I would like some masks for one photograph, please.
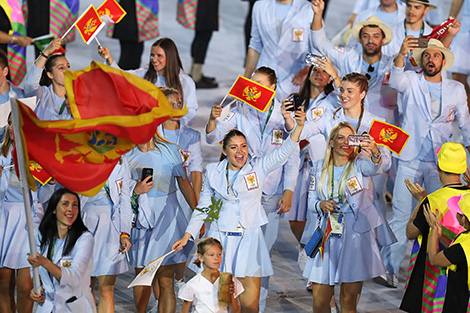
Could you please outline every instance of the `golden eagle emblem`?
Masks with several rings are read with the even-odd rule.
[[[62,263],[62,267],[66,268],[70,268],[71,266],[71,261],[63,261]]]
[[[93,33],[97,28],[97,20],[94,18],[90,18],[87,22],[84,27],[84,33],[85,35],[89,35]]]
[[[299,38],[303,35],[303,31],[301,30],[295,30],[294,35],[295,33],[295,36]]]
[[[98,164],[113,160],[119,159],[122,154],[134,147],[134,144],[127,138],[119,138],[106,132],[98,131],[92,131],[90,132],[86,132],[74,134],[57,134],[55,139],[56,149],[55,157],[60,163],[64,163],[66,157],[73,162],[80,163],[93,163]]]
[[[356,180],[350,180],[349,182],[348,180],[348,185],[350,189],[354,190],[357,186],[357,184]]]
[[[323,112],[321,109],[315,109],[313,112],[314,115],[317,116],[321,115]]]
[[[388,128],[388,129],[383,128],[380,132],[379,135],[379,139],[384,142],[386,143],[387,142],[393,143],[395,139],[396,139],[398,135],[392,128]]]
[[[41,165],[37,164],[39,163],[33,162],[30,165],[30,171],[33,171],[40,172],[42,169]]]
[[[275,131],[274,135],[277,140],[281,139],[283,134],[282,131]]]
[[[243,96],[245,97],[247,101],[252,101],[256,102],[256,101],[261,95],[261,91],[258,92],[257,87],[255,87],[251,88],[247,86],[244,90],[243,92]]]
[[[254,175],[249,175],[247,178],[247,179],[250,184],[254,184],[255,183],[255,179]]]

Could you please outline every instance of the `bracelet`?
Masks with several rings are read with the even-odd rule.
[[[381,157],[381,153],[382,152],[378,151],[377,155],[371,154],[371,158],[375,159],[376,160],[380,159]]]
[[[124,233],[121,233],[120,237],[123,238],[123,237],[128,238],[130,238],[130,234],[128,233],[122,232]]]
[[[9,43],[15,44],[13,43],[17,43],[17,38],[18,40],[17,36],[12,36],[11,42]]]
[[[42,51],[40,51],[39,55],[40,53],[40,57],[41,56],[47,59],[48,59],[49,56],[47,55]]]

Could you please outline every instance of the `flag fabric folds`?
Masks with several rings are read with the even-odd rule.
[[[328,215],[328,220],[327,218],[326,226],[323,237],[322,242],[322,244],[319,250],[321,252],[321,256],[322,260],[323,261],[326,244],[329,237],[332,231],[332,228],[331,224],[330,215]]]
[[[242,76],[239,76],[232,86],[228,94],[233,97],[246,103],[250,105],[261,112],[265,112],[267,108],[271,102],[276,92],[275,91],[260,84]]]
[[[373,137],[377,144],[385,146],[398,155],[400,154],[406,144],[410,135],[398,127],[388,123],[376,120],[373,120],[369,133],[369,135]]]
[[[119,70],[93,62],[90,67],[81,71],[66,73],[66,87],[76,119],[72,120],[52,121],[42,121],[37,118],[32,110],[18,100],[21,132],[25,154],[25,163],[29,165],[31,160],[35,161],[58,182],[69,189],[86,196],[94,196],[103,186],[122,155],[138,144],[146,143],[155,135],[158,125],[171,117],[182,116],[188,111],[173,109],[164,95],[157,87],[145,80]],[[35,191],[36,187],[32,177],[28,177],[29,187]],[[99,85],[99,91],[90,87]]]
[[[106,15],[111,19],[113,23],[117,23],[121,21],[121,19],[128,13],[114,0],[105,0],[97,10],[98,14],[102,17],[102,16]]]
[[[80,16],[75,25],[81,36],[84,42],[89,45],[92,40],[97,36],[100,31],[106,24],[101,19],[98,13],[92,4],[90,5],[84,13]]]
[[[52,178],[37,162],[31,161],[30,160],[29,169],[29,170],[34,179],[41,183],[43,186],[49,182]]]
[[[173,251],[172,251],[153,261],[146,266],[135,278],[128,286],[127,288],[129,288],[137,286],[151,286],[154,277],[159,268],[163,262],[166,256],[167,256],[175,251],[174,249]]]

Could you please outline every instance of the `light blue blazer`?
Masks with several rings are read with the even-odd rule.
[[[414,159],[419,155],[423,141],[430,133],[435,153],[445,142],[452,140],[452,121],[456,118],[463,137],[464,145],[470,147],[470,120],[469,111],[467,105],[467,98],[464,87],[461,83],[454,80],[447,79],[445,75],[442,75],[441,114],[434,120],[432,120],[431,113],[431,102],[429,90],[423,74],[418,74],[413,71],[404,71],[404,68],[400,68],[393,66],[390,81],[390,85],[399,92],[398,107],[400,119],[400,127],[410,135],[406,145],[398,158],[404,161],[409,161]]]
[[[122,233],[124,232],[130,234],[132,226],[132,216],[133,214],[131,206],[130,196],[132,192],[131,187],[131,180],[129,166],[126,157],[121,157],[121,163],[116,164],[107,181],[110,197],[113,204],[111,215],[111,220],[117,232]],[[89,197],[81,196],[80,195],[81,207],[85,207]]]
[[[284,99],[290,94],[299,90],[299,86],[294,86],[291,81],[295,74],[307,65],[304,62],[305,54],[313,49],[310,44],[309,33],[313,15],[310,3],[305,0],[294,0],[290,9],[284,21],[280,37],[276,27],[275,0],[262,0],[256,2],[253,8],[251,38],[249,47],[260,53],[257,67],[263,66],[267,66],[275,70],[278,80],[277,94],[276,99]],[[296,31],[302,31],[302,41],[295,36]]]
[[[215,130],[206,135],[206,142],[209,144],[220,142],[229,131],[235,128],[241,131],[246,137],[250,155],[255,158],[264,156],[276,150],[279,146],[273,139],[275,132],[282,132],[282,142],[285,142],[289,135],[285,130],[284,121],[281,111],[281,105],[279,101],[275,100],[272,114],[263,133],[261,127],[265,126],[263,121],[258,120],[258,111],[250,106],[238,101],[236,106],[224,120],[218,122]],[[268,195],[281,194],[286,190],[294,191],[297,182],[298,170],[300,164],[299,153],[299,149],[296,149],[283,167],[282,166],[274,170],[269,174],[264,184],[263,189],[264,194]]]
[[[233,185],[234,194],[227,194],[227,182],[226,177],[227,159],[217,163],[212,163],[207,166],[207,170],[198,206],[200,208],[208,207],[211,203],[211,196],[217,200],[222,199],[223,203],[218,222],[218,227],[220,231],[232,231],[236,229],[239,223],[246,229],[250,229],[259,227],[267,223],[268,221],[265,211],[261,205],[262,191],[268,173],[282,166],[290,156],[298,147],[298,143],[293,142],[289,137],[282,146],[274,151],[260,158],[255,158],[247,160],[246,164],[241,168]],[[195,239],[207,215],[195,210],[193,213],[186,231],[194,237]],[[247,181],[248,176],[256,178],[256,186],[250,185]]]
[[[355,221],[353,225],[353,230],[358,233],[365,233],[377,229],[376,236],[381,245],[387,245],[396,242],[396,238],[383,217],[373,204],[373,189],[368,188],[369,177],[387,171],[391,165],[391,158],[386,156],[382,157],[381,161],[377,164],[372,163],[364,154],[359,154],[354,161],[354,168],[347,178],[347,180],[355,176],[363,190],[352,195],[346,186],[345,190],[347,203],[350,207],[354,214]],[[329,177],[326,178],[320,191],[318,186],[320,179],[324,160],[316,160],[313,164],[310,174],[310,184],[308,194],[308,210],[314,213],[313,219],[318,222],[318,214],[325,216],[327,215],[320,210],[319,202],[328,199],[328,187]],[[309,227],[312,235],[317,225],[312,226],[314,227]]]

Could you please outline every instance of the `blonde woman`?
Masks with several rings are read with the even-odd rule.
[[[355,312],[363,281],[385,273],[385,268],[380,253],[374,230],[381,232],[385,222],[373,204],[373,198],[372,191],[369,187],[370,182],[368,177],[386,171],[390,166],[390,157],[381,154],[372,137],[362,142],[362,152],[358,154],[358,148],[348,145],[348,137],[356,134],[355,128],[349,122],[340,122],[331,129],[324,160],[315,161],[310,174],[308,201],[308,208],[316,218],[312,219],[307,222],[304,238],[311,236],[318,225],[324,230],[329,219],[334,230],[329,236],[325,236],[324,251],[308,258],[303,275],[313,283],[314,312],[330,312],[330,300],[334,293],[334,285],[341,284],[340,304],[342,312]],[[379,244],[387,244],[394,235],[389,233],[385,241]]]

